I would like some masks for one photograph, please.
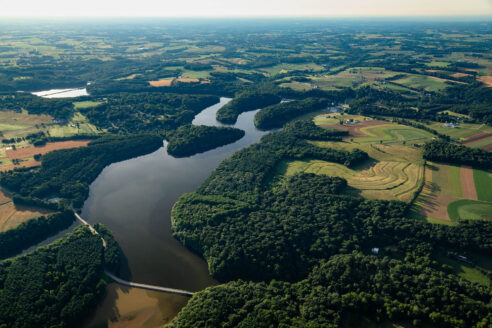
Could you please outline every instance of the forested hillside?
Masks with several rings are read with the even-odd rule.
[[[438,269],[430,258],[420,255],[418,246],[416,250],[409,250],[404,260],[398,260],[365,255],[358,253],[332,256],[328,261],[323,261],[311,271],[306,279],[296,283],[283,282],[274,280],[269,283],[259,283],[236,281],[207,289],[195,295],[169,327],[295,327],[344,327],[385,326],[388,322],[401,323],[410,323],[412,327],[430,326],[437,327],[471,327],[484,328],[492,326],[492,317],[490,311],[491,290],[458,279]]]
[[[8,260],[0,262],[0,326],[12,328],[33,327],[70,327],[79,326],[86,318],[103,295],[106,284],[103,280],[104,254],[100,237],[91,233],[87,227],[81,226],[62,239],[48,246],[39,248],[34,252]]]
[[[43,156],[40,168],[35,170],[27,169],[20,169],[8,172],[2,172],[0,176],[0,184],[10,190],[23,196],[35,198],[43,198],[54,194],[69,200],[76,207],[80,207],[88,194],[89,185],[98,175],[109,164],[149,153],[156,150],[162,146],[162,139],[155,135],[137,135],[126,137],[105,137],[92,141],[87,147],[59,150],[51,152]]]
[[[183,125],[177,129],[167,133],[168,143],[167,149],[168,153],[176,157],[183,157],[206,151],[221,146],[237,141],[244,136],[245,132],[239,129],[228,127],[201,126],[189,125]]]

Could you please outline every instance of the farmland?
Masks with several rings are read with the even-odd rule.
[[[492,205],[490,191],[490,174],[486,171],[464,167],[428,162],[426,166],[425,185],[421,195],[417,198],[413,212],[415,217],[439,223],[440,220],[447,221],[456,222],[463,219],[471,219],[475,220],[480,219],[490,220],[490,214],[492,210]]]
[[[0,191],[0,232],[6,231],[12,229],[16,227],[20,224],[29,220],[35,218],[51,213],[51,211],[44,209],[14,205],[10,197],[7,196],[4,192]]]
[[[109,285],[104,294],[104,283],[74,292],[80,281],[64,287],[62,277],[85,278],[70,271],[86,256],[97,255],[97,271],[101,273],[107,259],[97,238],[91,246],[32,260],[26,274],[16,281],[18,270],[7,261],[0,264],[0,326],[10,326],[14,319],[28,324],[42,318],[50,326],[68,326],[82,314],[95,326],[163,326],[188,304],[173,326],[314,326],[475,327],[490,325],[490,259],[482,260],[491,248],[492,179],[487,153],[457,145],[492,150],[491,82],[492,68],[490,22],[460,22],[360,21],[321,19],[250,19],[239,20],[153,20],[151,24],[124,19],[90,25],[83,22],[0,23],[0,132],[0,182],[13,196],[0,195],[0,232],[47,212],[36,208],[15,207],[12,200],[54,208],[46,199],[61,198],[57,208],[78,209],[91,223],[100,220],[115,232],[124,256],[120,274],[133,281],[201,292],[189,299]],[[205,109],[206,122],[237,125],[240,141],[208,151],[229,141],[223,133],[227,129],[193,126],[194,117]],[[43,99],[30,92],[78,87],[88,91],[79,98]],[[48,284],[25,303],[16,296],[26,294],[21,281],[37,282],[36,277]],[[62,297],[67,307],[63,313],[51,313],[54,297]],[[19,234],[31,237],[43,230],[26,224]],[[52,258],[61,264],[59,273],[51,269]],[[312,122],[288,122],[292,118],[307,119],[316,116]],[[91,300],[87,307],[79,307],[79,301]],[[446,145],[429,150],[429,143]],[[214,129],[212,138],[201,132]],[[25,312],[18,315],[10,304]],[[84,281],[98,282],[98,275]],[[16,290],[5,288],[16,282]],[[90,146],[87,140],[98,137]]]

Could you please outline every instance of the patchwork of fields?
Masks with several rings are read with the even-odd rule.
[[[408,202],[412,200],[415,192],[418,191],[423,182],[423,163],[418,149],[401,145],[378,144],[374,145],[368,144],[358,144],[354,142],[346,141],[342,142],[314,142],[317,146],[339,149],[352,150],[356,148],[366,151],[372,159],[353,168],[348,168],[342,165],[318,160],[288,161],[281,162],[277,168],[276,175],[282,177],[289,176],[303,172],[342,177],[346,179],[350,188],[349,192],[357,194],[369,199],[388,199]]]
[[[481,148],[488,151],[492,151],[492,127],[484,124],[464,123],[460,123],[458,127],[454,128],[450,127],[445,127],[443,123],[437,122],[433,122],[435,123],[426,124],[427,126],[460,142],[466,146],[476,148]],[[454,114],[448,113],[453,116],[458,114],[452,113]]]
[[[462,166],[457,166],[428,162],[426,166],[425,185],[421,194],[417,199],[415,203],[414,216],[428,221],[442,223],[442,221],[455,222],[464,219],[470,219],[475,220],[479,219],[492,220],[492,178],[490,173],[485,171]]]

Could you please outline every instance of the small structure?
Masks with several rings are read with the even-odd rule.
[[[371,251],[372,253],[377,255],[379,252],[379,248],[375,247],[371,249]]]
[[[472,260],[471,262],[466,256],[462,255],[457,255],[456,258],[462,262],[464,262],[468,264],[472,264]]]
[[[444,127],[453,128],[459,128],[459,123],[444,123],[443,127],[444,125]]]

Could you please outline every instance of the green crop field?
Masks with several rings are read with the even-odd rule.
[[[442,91],[444,89],[449,86],[446,81],[441,79],[435,78],[425,75],[409,74],[408,76],[395,80],[394,82],[402,85],[416,89],[423,89],[427,91],[436,92]]]
[[[381,141],[384,143],[396,143],[400,144],[404,143],[422,143],[431,140],[435,137],[430,133],[426,131],[407,126],[395,124],[385,124],[387,125],[382,125],[360,128],[361,132],[365,133],[369,137],[363,137],[354,139],[355,142],[362,143],[376,143]]]
[[[74,102],[73,104],[75,109],[79,109],[95,107],[101,104],[102,104],[102,102],[92,101],[82,101],[78,102]]]
[[[473,171],[473,176],[476,190],[477,194],[478,200],[483,201],[492,202],[492,178],[491,173],[483,170],[475,169]]]
[[[461,167],[453,165],[449,165],[449,184],[450,194],[454,197],[458,197],[456,198],[462,197],[462,192],[461,171]]]
[[[454,221],[457,221],[465,219],[470,220],[485,220],[492,221],[492,203],[488,202],[469,200],[464,199],[453,202],[449,204],[447,209],[450,219]]]
[[[321,147],[328,147],[347,150],[358,148],[367,152],[372,159],[353,168],[349,168],[339,164],[317,160],[283,161],[277,167],[275,175],[280,178],[303,172],[342,177],[346,179],[352,192],[370,199],[388,199],[406,201],[410,201],[423,182],[423,164],[419,150],[409,147],[397,145],[382,145],[358,144],[351,142],[312,142]]]

